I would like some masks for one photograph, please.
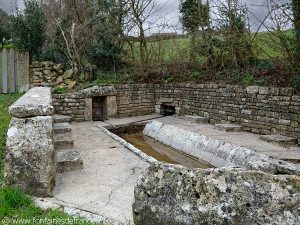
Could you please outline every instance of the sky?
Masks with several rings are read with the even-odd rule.
[[[156,0],[159,10],[151,20],[151,21],[144,25],[149,28],[146,33],[149,35],[154,32],[173,32],[182,33],[182,29],[179,20],[180,14],[178,9],[180,0]],[[265,27],[260,27],[260,23],[265,17],[269,13],[265,3],[269,0],[243,0],[249,10],[248,15],[250,25],[254,31],[259,28],[264,31]],[[16,7],[23,8],[23,0],[0,0],[0,8],[1,8],[8,12],[12,12]],[[216,5],[220,5],[220,1],[226,1],[224,0],[209,0],[212,8],[216,6]],[[278,3],[286,3],[292,0],[272,0]],[[272,22],[266,19],[265,24],[271,27]],[[212,15],[213,17],[216,15]]]

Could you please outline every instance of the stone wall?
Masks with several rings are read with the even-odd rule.
[[[64,72],[62,69],[62,65],[60,64],[55,64],[51,62],[33,62],[31,66],[30,67],[30,81],[31,87],[38,87],[42,86],[51,87],[55,85],[56,79],[60,76],[64,74]]]
[[[267,173],[256,171],[250,171],[232,168],[209,169],[205,170],[199,169],[190,169],[180,166],[161,163],[153,163],[144,173],[135,188],[135,200],[133,206],[134,221],[136,225],[164,225],[168,224],[177,225],[202,225],[206,224],[223,225],[227,224],[234,225],[255,225],[259,224],[264,225],[272,224],[277,225],[284,225],[299,224],[300,220],[299,210],[300,192],[300,177],[288,175],[272,175]]]
[[[30,90],[9,108],[9,112],[12,118],[7,134],[4,174],[4,184],[7,186],[17,187],[24,191],[25,193],[40,197],[44,197],[51,196],[55,183],[55,151],[53,141],[53,117],[54,109],[52,105],[51,92],[50,88],[34,88]]]
[[[115,86],[117,93],[117,102],[118,110],[117,117],[125,117],[145,115],[152,114],[156,111],[154,107],[156,102],[155,97],[155,90],[160,86],[151,84],[143,84],[141,85],[119,85]]]
[[[53,105],[55,108],[55,113],[58,114],[66,115],[71,116],[71,118],[75,121],[80,122],[85,121],[85,109],[86,103],[85,98],[83,93],[73,93],[69,94],[54,94],[52,95],[53,99]]]
[[[190,115],[198,115],[210,118],[210,123],[234,123],[242,125],[245,131],[262,134],[280,133],[288,136],[299,137],[300,133],[300,96],[294,94],[293,88],[273,88],[252,86],[248,87],[212,84],[193,84],[163,85],[146,84],[142,85],[116,85],[117,107],[118,108],[117,117],[124,117],[151,114],[155,112],[155,108],[159,107],[163,103],[173,104],[181,114]],[[56,101],[55,107],[57,112],[68,115],[77,115],[76,120],[84,117],[84,113],[81,108],[74,108],[77,112],[73,113],[73,105],[70,111],[67,104],[63,101],[63,96],[60,101]],[[83,106],[85,103],[80,96],[79,99],[73,102]]]

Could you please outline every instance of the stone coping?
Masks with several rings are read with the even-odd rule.
[[[49,116],[54,114],[54,108],[52,105],[52,103],[51,88],[47,87],[36,87],[31,89],[11,106],[9,108],[9,112],[11,116],[21,118],[40,116]]]
[[[94,97],[109,96],[113,96],[117,94],[117,92],[114,86],[95,86],[93,87],[82,90],[81,89],[81,93],[83,93],[86,98]]]

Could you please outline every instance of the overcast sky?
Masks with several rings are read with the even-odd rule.
[[[180,15],[178,10],[179,6],[179,0],[156,0],[160,8],[161,8],[152,20],[146,25],[152,29],[147,31],[147,35],[153,32],[158,32],[161,30],[164,32],[173,32],[175,31],[179,33],[181,32],[181,26],[179,22],[179,17]],[[248,16],[250,21],[250,25],[254,31],[259,25],[260,21],[264,19],[268,12],[266,5],[267,0],[243,0],[247,6],[249,10]],[[1,8],[8,12],[12,12],[16,7],[23,8],[23,0],[0,0],[0,8]],[[221,2],[225,0],[209,0],[212,8]],[[292,0],[273,0],[279,3],[284,3]],[[267,19],[266,24],[270,25],[272,23]]]

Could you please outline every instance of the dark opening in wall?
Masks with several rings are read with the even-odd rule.
[[[161,105],[161,115],[168,116],[174,115],[176,113],[175,108],[176,107],[170,104],[165,104],[165,103]]]
[[[107,119],[106,112],[106,97],[93,97],[92,100],[92,117],[93,121],[103,121]]]

